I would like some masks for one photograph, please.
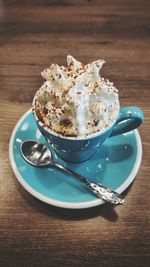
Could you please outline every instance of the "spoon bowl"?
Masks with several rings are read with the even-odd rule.
[[[50,150],[44,145],[31,140],[30,140],[23,142],[20,147],[21,153],[24,159],[29,163],[34,166],[39,167],[45,167],[49,165],[51,165],[52,161],[52,155]]]

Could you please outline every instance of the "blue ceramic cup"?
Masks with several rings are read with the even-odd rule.
[[[144,119],[143,112],[137,107],[131,106],[121,108],[117,115],[115,123],[108,128],[102,132],[97,132],[88,136],[84,137],[66,137],[58,134],[54,132],[40,122],[33,108],[33,113],[38,127],[42,134],[46,139],[53,147],[58,155],[66,161],[69,162],[81,162],[89,159],[96,151],[100,146],[107,138],[128,132],[135,129],[141,125]]]

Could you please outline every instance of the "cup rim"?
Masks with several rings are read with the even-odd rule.
[[[113,127],[115,124],[117,120],[120,110],[120,105],[119,105],[118,109],[118,113],[117,111],[116,114],[115,118],[109,127],[100,132],[98,131],[94,133],[88,135],[76,137],[70,136],[64,136],[60,134],[56,133],[56,132],[49,128],[43,123],[40,121],[36,113],[35,108],[35,104],[34,106],[36,98],[36,97],[33,98],[32,107],[32,112],[37,123],[47,132],[52,135],[56,137],[58,137],[62,139],[69,140],[74,140],[78,141],[79,140],[83,141],[85,140],[94,138],[99,136],[103,134]]]

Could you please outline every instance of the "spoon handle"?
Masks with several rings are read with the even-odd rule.
[[[111,203],[112,204],[121,204],[125,201],[124,200],[122,196],[122,195],[98,183],[93,182],[82,176],[67,168],[57,163],[53,163],[52,166],[57,168],[72,176],[76,178],[90,190],[93,194],[107,202]]]

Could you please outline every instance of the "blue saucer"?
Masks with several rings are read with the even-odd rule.
[[[105,203],[93,195],[79,182],[73,178],[53,168],[37,168],[32,166],[25,162],[20,153],[20,143],[28,139],[35,140],[42,143],[47,144],[44,138],[38,130],[34,119],[31,110],[30,110],[24,114],[18,122],[12,133],[10,141],[9,150],[10,160],[13,171],[21,185],[31,194],[38,199],[46,203],[60,207],[67,208],[72,208],[76,209],[92,207]],[[95,154],[92,158],[85,162],[79,164],[75,163],[66,163],[56,155],[52,147],[49,146],[53,154],[54,160],[64,165],[78,173],[96,182],[100,182],[102,184],[115,190],[119,193],[123,192],[128,187],[135,177],[140,166],[142,154],[142,149],[141,140],[138,131],[134,129],[134,131],[114,137],[109,138]]]

